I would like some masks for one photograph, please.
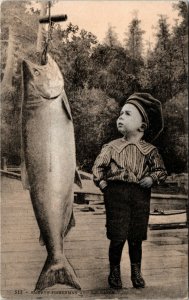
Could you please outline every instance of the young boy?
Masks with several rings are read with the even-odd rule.
[[[118,289],[122,288],[122,284],[120,274],[120,266],[122,251],[126,240],[128,240],[130,263],[131,261],[131,279],[132,283],[135,288],[145,288],[145,282],[141,274],[142,245],[142,241],[147,239],[147,231],[150,209],[151,186],[161,183],[166,179],[167,174],[162,160],[156,147],[144,140],[153,141],[163,129],[163,121],[161,103],[157,100],[147,93],[135,93],[126,100],[117,122],[118,131],[124,136],[103,146],[102,150],[94,163],[93,170],[94,182],[101,189],[104,194],[106,213],[107,238],[110,239],[109,253],[110,271],[108,279],[110,287]]]

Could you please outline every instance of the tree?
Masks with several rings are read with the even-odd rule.
[[[4,74],[2,82],[2,89],[5,89],[6,87],[10,89],[12,86],[13,70],[13,66],[15,63],[15,59],[14,55],[15,49],[15,40],[13,31],[11,25],[10,25],[8,29],[9,33],[8,42],[7,55],[6,55],[7,57],[4,70]]]
[[[38,15],[34,13],[30,13],[27,9],[29,2],[23,1],[20,2],[16,1],[4,1],[1,6],[1,38],[3,41],[1,65],[1,77],[2,81],[1,83],[2,87],[1,92],[1,131],[2,151],[2,155],[9,157],[12,155],[20,156],[20,109],[22,96],[21,83],[21,63],[24,58],[30,57],[34,50],[36,42],[38,23]]]
[[[158,22],[157,30],[156,35],[156,43],[154,49],[148,57],[147,62],[144,67],[141,71],[140,81],[142,86],[144,90],[152,93],[152,94],[163,102],[164,102],[168,99],[172,98],[173,94],[173,88],[172,84],[173,74],[173,53],[171,45],[171,35],[169,30],[169,26],[166,16],[160,15]]]
[[[188,153],[187,149],[188,131],[188,104],[187,102],[188,94],[186,89],[184,92],[181,92],[171,99],[166,102],[163,106],[164,120],[164,130],[159,141],[157,141],[158,145],[161,150],[167,169],[169,173],[174,173],[187,172],[187,161]]]
[[[116,122],[120,109],[118,105],[115,100],[107,96],[104,92],[99,89],[88,89],[86,86],[84,89],[80,89],[75,92],[70,93],[69,98],[71,106],[74,123],[76,142],[76,146],[78,163],[82,169],[90,172],[93,164],[96,157],[99,153],[102,145],[117,137]]]
[[[6,85],[12,86],[12,81],[15,74],[17,70],[16,65],[18,68],[18,60],[24,57],[26,53],[28,48],[33,45],[36,37],[35,32],[35,27],[37,24],[35,16],[26,13],[26,5],[30,2],[4,1],[1,6],[1,29],[1,38],[3,41],[7,41],[7,43],[3,42],[2,52],[6,49],[5,55],[3,55],[1,63],[2,65],[2,86],[4,89]],[[33,30],[29,29],[32,27]]]
[[[79,27],[74,25],[70,23],[65,30],[61,30],[55,31],[54,35],[58,35],[58,38],[54,38],[53,46],[50,50],[53,56],[59,63],[60,68],[62,72],[65,76],[65,85],[67,92],[74,89],[75,90],[82,88],[87,85],[90,79],[90,74],[92,73],[90,57],[92,53],[94,45],[97,43],[96,36],[91,33],[83,29],[79,31]]]
[[[91,77],[91,81],[90,86],[101,89],[110,97],[115,99],[119,104],[121,106],[125,99],[132,93],[140,90],[139,80],[137,74],[133,74],[133,64],[136,63],[129,55],[127,51],[121,46],[113,47],[103,44],[104,45],[98,44],[96,48],[95,48],[91,57],[93,66],[93,76]],[[138,64],[138,71],[142,63],[141,60]]]
[[[188,21],[187,6],[186,2],[182,1],[179,1],[178,3],[174,5],[174,8],[178,10],[180,18],[181,18],[180,23],[179,23],[177,19],[175,25],[173,28],[173,34],[171,44],[173,51],[173,67],[175,71],[174,72],[174,84],[173,88],[175,94],[182,90],[185,90],[187,87],[187,82],[188,60]]]
[[[179,1],[174,7],[179,10],[180,20],[176,20],[172,33],[170,31],[166,16],[160,15],[156,35],[156,43],[154,49],[149,52],[147,57],[145,66],[141,70],[140,77],[140,82],[144,90],[151,92],[158,98],[163,102],[164,102],[178,94],[179,92],[184,91],[187,87],[187,77],[188,53],[187,18],[187,6],[185,2]]]
[[[129,25],[129,29],[127,33],[125,33],[126,37],[124,41],[125,41],[125,48],[128,50],[129,54],[134,60],[141,59],[143,51],[143,46],[142,37],[145,32],[145,31],[141,29],[140,24],[141,26],[141,20],[140,20],[136,17],[135,16]]]
[[[163,15],[160,15],[160,17],[158,21],[158,30],[156,34],[157,42],[156,40],[155,51],[159,52],[164,51],[169,49],[170,45],[170,39],[169,24],[167,22],[167,17]]]
[[[110,48],[114,47],[121,46],[120,42],[118,41],[118,37],[116,32],[115,31],[115,27],[110,24],[109,23],[108,29],[105,36],[104,40],[104,44],[110,47]]]

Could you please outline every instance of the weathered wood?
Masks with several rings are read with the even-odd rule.
[[[10,178],[20,178],[20,175],[14,172],[0,169],[0,171],[3,175],[4,174]]]
[[[154,224],[149,224],[150,229],[153,230],[158,230],[162,229],[160,230],[167,229],[174,229],[183,228],[187,228],[187,222],[178,222],[180,223],[174,222],[176,223],[170,223]]]
[[[26,230],[20,231],[22,232],[15,230],[14,232],[17,234],[13,234],[13,231],[10,231],[7,230],[3,232],[3,237],[1,240],[2,244],[7,243],[16,243],[20,242],[25,243],[31,242],[34,243],[38,243],[39,234],[39,230],[38,229],[31,232],[31,230],[26,231]],[[80,241],[85,240],[91,241],[92,240],[99,240],[106,239],[106,236],[105,229],[101,230],[101,229],[98,230],[94,228],[94,229],[91,233],[88,229],[82,230],[73,230],[73,231],[69,233],[69,239]],[[163,233],[162,234],[158,232],[156,236],[156,234],[151,235],[151,231],[148,238],[148,242],[154,242],[154,236],[158,242],[158,240],[162,241],[166,238],[169,242],[169,238],[173,237],[178,238],[183,240],[187,240],[188,234],[187,236],[187,231],[179,233],[170,232],[170,235],[167,233],[164,234],[162,229],[159,231]],[[188,230],[185,227],[184,230]]]
[[[150,273],[150,275],[145,275],[146,283],[148,287],[158,286],[160,287],[162,283],[162,276],[165,280],[166,277],[166,286],[171,285],[172,285],[172,289],[174,290],[174,284],[178,284],[182,286],[186,290],[187,283],[184,277],[182,276],[178,276],[180,275],[177,271],[173,272],[165,272],[165,270],[164,269],[164,273],[159,274],[155,274],[153,277]],[[93,290],[103,288],[108,288],[107,278],[108,272],[106,273],[101,273],[99,272],[95,275],[89,276],[82,278],[81,276],[80,280],[81,284],[83,290]],[[18,278],[14,279],[7,279],[6,282],[6,288],[8,289],[12,288],[17,290],[18,289],[28,289],[31,291],[35,286],[35,279],[33,278],[26,278],[24,281],[23,278]],[[131,289],[130,274],[125,275],[127,276],[122,276],[124,279],[124,287],[130,287]],[[50,290],[57,290],[68,289],[70,288],[65,285],[60,285],[62,286],[57,285],[56,288]]]
[[[67,15],[55,15],[51,16],[51,22],[62,22],[67,20]],[[47,17],[43,17],[39,18],[39,23],[41,24],[45,24],[50,23],[48,15]]]
[[[43,32],[45,28],[45,26],[39,25],[37,37],[37,44],[36,49],[39,53],[40,52],[42,51],[43,41],[44,43],[43,38]],[[47,11],[47,3],[45,2],[41,2],[40,17],[44,17],[46,15]]]
[[[172,230],[167,229],[161,230],[157,230],[154,232],[153,230],[149,230],[148,232],[149,236],[149,238],[155,236],[167,236],[172,237],[170,236],[179,237],[187,237],[188,235],[188,229],[186,228],[180,228]]]
[[[187,274],[186,268],[181,271],[180,265],[184,267],[187,263],[187,258],[183,256],[178,256],[176,261],[174,257],[167,259],[163,257],[153,257],[153,259],[148,258],[148,260],[144,259],[142,267],[144,272],[144,270],[162,269],[160,270],[166,269],[179,268],[181,272]],[[9,273],[9,278],[14,278],[17,273],[16,277],[25,277],[25,273],[31,276],[35,273],[39,273],[43,265],[43,261],[39,262],[34,261],[30,262],[10,263],[6,263],[6,271],[8,275]],[[87,257],[80,259],[74,257],[70,259],[71,264],[74,265],[75,270],[85,270],[90,273],[91,270],[100,269],[98,270],[105,269],[109,269],[108,257],[104,258],[95,257],[93,260],[93,264],[91,264],[91,257],[89,258]],[[129,266],[129,259],[128,254],[125,256],[123,256],[123,265]]]
[[[103,289],[108,288],[107,277],[109,271],[108,254],[108,250],[109,242],[106,237],[105,219],[105,215],[98,215],[92,212],[81,212],[80,208],[86,205],[74,205],[76,224],[72,229],[66,238],[64,243],[65,253],[73,266],[81,282],[84,291],[90,297],[94,296],[95,291],[100,299],[106,298],[110,299],[109,294],[112,298],[135,299],[152,299],[149,295],[157,295],[159,290],[163,291],[160,298],[164,298],[167,294],[167,287],[173,290],[173,299],[176,294],[178,299],[187,291],[187,255],[188,251],[187,238],[187,229],[148,231],[148,240],[143,243],[143,251],[142,270],[148,287],[142,291],[132,289],[130,277],[130,266],[127,242],[123,250],[121,269],[123,285],[128,288],[112,295],[107,293],[103,295]],[[33,290],[37,279],[46,258],[46,248],[40,246],[38,241],[39,231],[35,218],[28,191],[23,191],[17,181],[8,177],[3,188],[2,215],[2,252],[1,256],[2,270],[2,279],[1,283],[3,292],[2,295],[13,295],[15,297],[14,290],[22,289],[32,300],[31,290]],[[65,285],[56,285],[46,290],[49,291],[63,291],[74,290]],[[42,294],[39,298],[47,299],[47,295]],[[52,295],[49,295],[49,299],[52,299]]]
[[[44,248],[40,248],[42,250],[38,251],[6,252],[3,256],[1,260],[2,264],[14,263],[37,262],[44,262],[44,261],[46,257],[46,252]],[[65,253],[68,259],[76,258],[80,259],[84,256],[86,256],[91,259],[96,259],[100,258],[107,259],[108,251],[108,249],[103,249],[93,248],[95,249],[90,249],[90,253],[87,249],[70,249],[69,251],[65,251]],[[185,256],[186,253],[187,255],[187,249],[185,251],[179,251],[180,249],[179,247],[177,250],[163,251],[152,250],[146,249],[143,254],[143,258],[160,257],[169,257]],[[123,257],[128,255],[128,251],[126,247],[124,250]]]

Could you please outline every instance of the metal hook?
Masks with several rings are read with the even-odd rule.
[[[68,20],[67,19],[67,15],[61,15],[51,16],[51,8],[52,4],[51,1],[48,1],[48,16],[44,17],[39,19],[39,23],[44,24],[48,23],[48,26],[47,37],[44,44],[44,48],[41,57],[41,64],[44,65],[47,63],[47,52],[49,44],[52,39],[52,33],[54,25],[56,22],[60,22]]]

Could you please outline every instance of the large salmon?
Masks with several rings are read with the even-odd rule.
[[[23,81],[24,95],[22,105],[22,138],[23,150],[26,168],[30,188],[30,194],[34,211],[48,254],[46,261],[36,285],[36,290],[40,290],[58,283],[63,284],[67,284],[73,287],[80,289],[80,285],[75,273],[65,256],[64,251],[64,237],[69,229],[73,210],[73,201],[74,197],[73,190],[76,165],[75,158],[75,146],[73,122],[69,105],[64,89],[64,83],[62,75],[55,61],[48,54],[48,61],[46,65],[37,65],[25,60],[23,63]]]

